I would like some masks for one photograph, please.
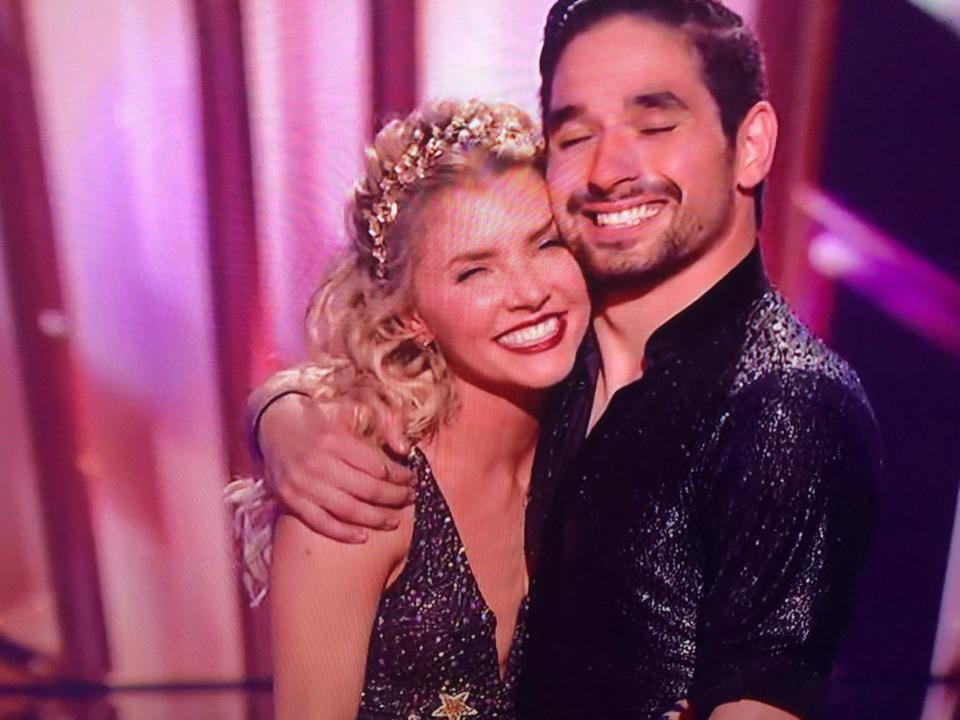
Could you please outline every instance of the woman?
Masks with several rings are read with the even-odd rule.
[[[276,704],[278,717],[511,718],[513,652],[527,586],[523,544],[524,509],[538,429],[538,411],[548,389],[568,374],[590,317],[585,284],[577,263],[558,236],[538,165],[543,147],[532,121],[515,107],[474,102],[435,104],[384,127],[367,153],[367,170],[350,204],[351,251],[332,273],[313,303],[308,322],[316,357],[309,366],[277,377],[269,391],[299,372],[296,386],[312,385],[316,399],[350,400],[358,430],[379,444],[383,424],[399,422],[414,448],[409,458],[418,478],[416,504],[405,512],[398,532],[378,534],[364,545],[344,545],[313,534],[294,517],[282,516],[276,524],[271,572]]]

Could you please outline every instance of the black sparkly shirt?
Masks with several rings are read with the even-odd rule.
[[[575,371],[560,390],[539,446],[527,523],[529,560],[536,563],[520,677],[518,708],[520,718],[656,718],[681,698],[691,698],[698,718],[706,718],[716,705],[749,697],[807,718],[822,717],[828,675],[839,638],[849,618],[859,569],[872,537],[880,449],[875,421],[855,373],[805,328],[767,281],[756,250],[702,297],[655,332],[647,345],[643,377],[615,393],[602,417],[585,438],[599,364],[595,340],[584,343]]]

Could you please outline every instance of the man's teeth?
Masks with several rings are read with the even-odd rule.
[[[557,333],[559,329],[559,322],[558,317],[554,316],[544,320],[539,323],[509,333],[499,338],[498,342],[507,347],[515,348],[534,345]]]
[[[600,226],[616,226],[623,227],[636,226],[645,220],[658,214],[664,206],[660,203],[648,203],[621,211],[612,213],[597,213],[596,218],[596,224]]]

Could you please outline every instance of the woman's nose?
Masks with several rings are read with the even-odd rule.
[[[509,296],[512,308],[536,311],[542,308],[546,303],[550,296],[548,284],[542,274],[532,267],[527,266],[518,269],[511,274],[508,281],[510,283]]]

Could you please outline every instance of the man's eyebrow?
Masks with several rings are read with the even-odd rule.
[[[688,110],[687,104],[671,91],[658,91],[630,96],[627,101],[628,106],[641,107],[653,109],[665,109]],[[569,104],[549,112],[546,118],[545,127],[548,134],[554,132],[564,124],[584,114],[586,106],[573,104]]]
[[[646,93],[634,96],[630,98],[628,104],[632,106],[638,106],[653,109],[671,109],[688,110],[687,105],[677,96],[673,92],[667,91],[659,91],[661,92]]]
[[[554,131],[567,122],[576,118],[584,113],[585,109],[583,105],[578,105],[570,104],[554,110],[552,110],[548,113],[545,124],[547,132],[549,133]]]

